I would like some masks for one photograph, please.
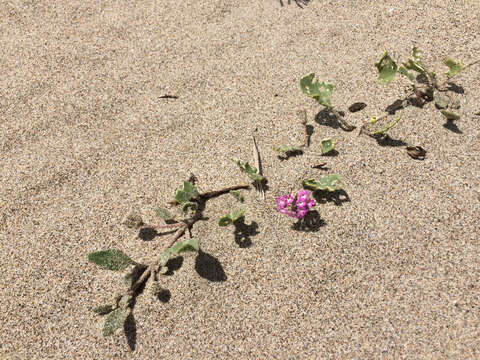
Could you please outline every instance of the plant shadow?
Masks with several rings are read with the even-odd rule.
[[[297,6],[303,9],[306,5],[307,6],[310,1],[311,0],[293,0],[293,2],[295,2]],[[284,3],[283,0],[279,0],[281,7],[284,7]],[[292,2],[292,0],[288,0],[288,4],[289,6]]]
[[[333,149],[327,153],[321,155],[324,157],[334,157],[338,156],[339,152],[335,149]]]
[[[284,153],[284,156],[280,155],[277,156],[277,157],[280,161],[284,161],[290,159],[290,158],[299,156],[303,154],[303,150],[299,149],[292,151],[288,151]]]
[[[211,255],[204,252],[200,249],[197,256],[195,260],[195,269],[201,277],[213,282],[223,282],[227,280],[227,277],[221,264],[218,259]]]
[[[400,139],[395,139],[391,138],[388,134],[382,134],[378,135],[369,135],[376,140],[378,145],[380,146],[387,147],[395,147],[406,146],[407,144],[406,142]]]
[[[139,230],[138,236],[141,240],[146,241],[152,241],[158,236],[172,234],[177,230],[176,228],[171,230],[167,230],[163,232],[159,232],[156,230],[152,228],[148,227],[144,227]]]
[[[317,203],[322,204],[324,204],[328,202],[332,202],[336,205],[338,206],[342,206],[344,202],[349,202],[351,201],[346,191],[344,190],[337,190],[332,192],[319,190],[317,190],[313,192],[313,196]]]
[[[259,234],[258,227],[258,223],[252,221],[249,225],[245,224],[243,216],[242,218],[235,222],[233,224],[235,228],[234,232],[234,236],[236,244],[241,248],[249,248],[252,244],[251,237],[255,236]]]
[[[451,120],[447,120],[447,122],[443,124],[443,127],[453,132],[454,133],[459,134],[463,134],[463,133],[458,127],[455,122]]]
[[[324,108],[316,114],[315,118],[315,122],[316,122],[320,125],[327,126],[331,127],[335,129],[341,128],[341,125],[338,120],[331,112],[328,108]],[[337,112],[343,117],[345,116],[345,112],[341,111]]]
[[[261,191],[266,192],[269,190],[268,181],[266,178],[264,178],[260,181],[254,181],[253,184],[254,188],[258,191]]]
[[[308,232],[317,232],[322,227],[326,225],[326,222],[322,219],[321,219],[319,214],[317,210],[310,210],[307,214],[303,219],[299,219],[297,222],[292,225],[292,229],[297,231]]]
[[[447,90],[454,92],[458,94],[465,94],[465,90],[462,86],[458,85],[457,84],[452,82],[447,82],[448,86]]]
[[[137,339],[137,331],[136,322],[133,313],[133,307],[134,305],[132,303],[132,308],[128,316],[125,320],[123,326],[125,335],[127,342],[128,345],[131,351],[134,351],[136,347]]]

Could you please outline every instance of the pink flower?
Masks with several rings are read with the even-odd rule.
[[[305,217],[309,210],[316,204],[314,199],[310,199],[310,192],[306,190],[300,190],[295,197],[290,194],[281,196],[276,199],[277,205],[277,210],[281,213],[291,217],[300,219]]]

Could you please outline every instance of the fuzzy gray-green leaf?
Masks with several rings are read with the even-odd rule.
[[[448,120],[456,120],[460,119],[460,115],[452,111],[445,110],[441,110],[442,115],[444,115],[447,119]]]
[[[123,270],[129,265],[134,263],[134,261],[121,251],[116,249],[110,249],[108,250],[95,252],[88,254],[88,260],[93,263],[105,269],[112,270]]]
[[[174,218],[170,211],[167,209],[160,207],[158,207],[155,211],[156,215],[166,221],[172,220]]]
[[[445,76],[446,74],[448,78],[450,78],[458,74],[462,69],[462,65],[461,61],[456,62],[453,60],[449,58],[448,58],[444,60],[444,64],[449,68],[449,71],[445,72]]]
[[[92,309],[92,311],[99,315],[105,315],[113,311],[113,306],[111,305],[101,305]]]
[[[117,308],[117,309],[111,312],[106,316],[102,333],[104,337],[108,336],[112,334],[119,328],[123,326],[124,322],[128,315],[128,310],[125,310],[121,308]]]
[[[180,241],[178,242],[167,250],[169,252],[174,255],[177,255],[183,252],[190,251],[197,251],[199,250],[199,246],[198,241],[194,238],[192,238],[186,241]]]
[[[236,200],[242,203],[244,202],[244,198],[239,191],[235,190],[231,190],[230,193]]]
[[[339,190],[343,188],[343,184],[339,175],[335,174],[331,174],[324,177],[317,181],[315,179],[311,179],[303,180],[302,183],[303,187],[314,191],[319,190],[323,191],[324,190],[331,192]]]

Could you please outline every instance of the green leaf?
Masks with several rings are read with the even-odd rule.
[[[111,312],[106,316],[102,333],[104,337],[108,336],[114,333],[118,328],[122,327],[128,315],[128,311],[120,308],[117,308],[117,309]]]
[[[435,106],[439,109],[446,109],[449,105],[451,101],[449,97],[446,95],[445,95],[438,91],[435,91],[434,94],[434,98]]]
[[[220,218],[218,224],[219,226],[224,227],[230,225],[232,222],[232,220],[229,215],[227,215]]]
[[[252,180],[257,181],[261,181],[265,178],[262,175],[258,174],[258,170],[247,162],[243,163],[239,160],[236,162],[240,169],[248,175]]]
[[[400,117],[399,117],[393,121],[389,124],[388,124],[380,129],[374,132],[373,135],[379,135],[384,134],[398,123],[400,119]]]
[[[239,191],[235,190],[231,190],[229,193],[238,201],[242,203],[244,202],[244,198]]]
[[[177,255],[183,252],[190,251],[195,251],[195,252],[199,250],[199,246],[198,241],[194,238],[190,238],[189,240],[185,241],[181,241],[177,242],[174,246],[170,247],[167,251],[171,253],[173,255]]]
[[[335,146],[335,142],[330,139],[323,139],[321,142],[321,148],[322,154],[326,154],[333,150]]]
[[[189,209],[193,209],[191,210],[196,211],[198,207],[198,203],[188,201],[180,204],[182,204],[182,210],[185,214],[188,210]]]
[[[410,73],[403,65],[398,68],[398,72],[405,76],[412,82],[414,82],[415,77],[414,76],[412,73]]]
[[[156,215],[166,221],[172,220],[174,218],[170,211],[167,209],[160,207],[158,207],[155,211]]]
[[[448,58],[444,60],[444,64],[449,68],[449,71],[444,73],[448,78],[450,78],[458,74],[462,69],[462,65],[461,61],[456,62],[453,60],[449,58]]]
[[[343,188],[343,184],[339,175],[335,174],[331,174],[324,177],[317,181],[315,179],[311,179],[303,180],[302,184],[305,189],[309,189],[314,191],[317,190],[326,190],[332,192]]]
[[[133,284],[133,272],[128,272],[124,277],[124,284],[128,287],[132,286]]]
[[[330,98],[334,87],[334,85],[323,82],[313,81],[316,74],[312,73],[305,76],[300,80],[300,87],[303,93],[308,96],[316,100],[317,102],[326,107],[331,108],[332,106]]]
[[[100,305],[100,306],[93,308],[92,311],[99,315],[105,315],[113,311],[113,306],[111,305]]]
[[[121,251],[116,249],[110,249],[108,250],[95,252],[88,254],[88,260],[93,263],[105,269],[112,270],[124,270],[128,265],[136,263]]]
[[[460,115],[454,112],[445,110],[441,110],[442,115],[444,115],[447,119],[448,120],[456,120],[460,119]]]
[[[187,181],[184,181],[184,189],[183,189],[187,194],[189,198],[189,200],[192,200],[197,198],[199,194],[198,195],[198,191],[195,186],[191,183]]]
[[[402,64],[406,69],[415,71],[425,76],[426,79],[428,79],[428,75],[419,55],[421,51],[414,47],[411,52],[411,57],[406,63],[402,63]]]
[[[168,268],[167,266],[164,266],[160,267],[160,268],[158,272],[158,274],[163,275],[167,273],[168,272]]]
[[[275,151],[282,152],[282,153],[293,152],[295,152],[301,150],[292,145],[279,145],[281,146],[271,148]]]
[[[175,199],[180,204],[188,202],[190,200],[189,198],[189,194],[186,192],[182,190],[180,190],[176,192]]]
[[[389,56],[387,52],[385,52],[381,59],[374,65],[378,68],[379,75],[377,79],[381,84],[386,84],[393,80],[397,71],[397,65],[393,59]]]
[[[239,219],[244,216],[245,212],[245,209],[243,208],[237,208],[233,210],[232,210],[229,216],[233,223]]]

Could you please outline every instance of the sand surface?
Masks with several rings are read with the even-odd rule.
[[[447,56],[468,63],[480,58],[480,5],[478,1],[412,1],[313,0],[301,9],[295,2],[269,0],[101,1],[31,1],[7,0],[0,3],[0,289],[0,359],[354,359],[393,358],[471,359],[480,357],[480,115],[480,66],[472,67],[454,80],[464,91],[459,96],[462,118],[452,129],[431,103],[422,108],[410,106],[399,112],[403,120],[390,132],[392,141],[385,143],[328,125],[322,119],[321,106],[299,92],[299,78],[314,71],[319,79],[335,83],[332,101],[357,126],[370,115],[378,114],[403,94],[403,79],[384,87],[377,82],[375,64],[386,49],[397,59],[406,59],[414,45],[422,50],[424,62],[443,70],[442,60]],[[207,202],[204,221],[196,222],[191,233],[200,240],[202,254],[189,253],[174,262],[173,274],[161,278],[162,286],[170,292],[160,301],[146,290],[138,296],[126,337],[123,331],[105,339],[101,333],[104,320],[90,311],[91,307],[110,301],[123,282],[119,274],[100,269],[86,259],[90,251],[119,248],[138,262],[147,263],[156,257],[155,245],[166,237],[144,241],[120,222],[133,209],[150,222],[158,221],[153,209],[166,203],[192,172],[196,175],[201,192],[247,181],[231,159],[253,160],[251,134],[255,128],[269,187],[265,201],[254,191],[242,191],[246,198],[245,234],[234,234],[234,227],[218,228],[217,219],[236,204],[228,194]],[[320,216],[314,232],[292,230],[295,221],[276,212],[275,197],[300,188],[301,178],[318,177],[338,172],[346,186],[341,198],[329,197],[315,208]],[[312,148],[317,150],[323,137],[337,140],[337,156],[321,157],[309,153],[281,162],[271,146],[304,141],[298,111],[305,109],[313,129]],[[428,152],[425,161],[412,160],[405,151],[405,144],[422,146]],[[351,115],[346,108],[358,100],[368,104],[363,111]],[[326,161],[326,171],[311,167]]]

